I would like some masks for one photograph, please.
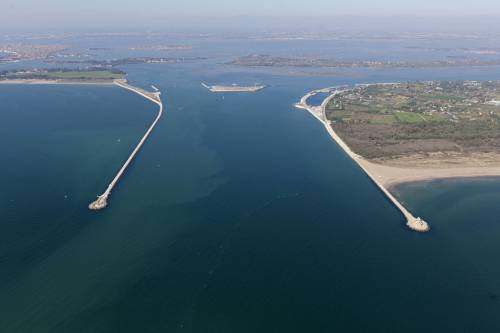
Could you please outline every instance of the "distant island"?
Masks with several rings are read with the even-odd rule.
[[[450,48],[432,47],[428,47],[410,46],[405,49],[424,52],[460,52],[473,54],[480,55],[498,55],[500,51],[500,48],[489,48],[485,47],[479,48]]]
[[[204,57],[129,57],[127,58],[115,59],[103,60],[87,59],[79,60],[81,59],[61,58],[49,58],[45,60],[46,63],[57,64],[68,64],[87,65],[95,67],[105,67],[109,68],[123,65],[146,64],[174,64],[192,61],[205,60],[208,58]]]
[[[287,57],[257,54],[239,57],[234,60],[226,63],[230,65],[250,67],[306,67],[329,68],[434,68],[457,67],[464,67],[477,66],[479,67],[500,66],[500,59],[453,58],[448,58],[444,60],[408,61],[390,61],[374,60],[346,61],[330,58],[308,57]]]
[[[104,60],[92,59],[91,54],[76,51],[65,45],[61,45],[57,44],[51,45],[24,43],[12,43],[8,44],[0,44],[0,63],[8,63],[32,60],[40,60],[47,63],[60,64],[85,64],[95,66],[110,66],[108,67],[123,65],[147,63],[166,63],[171,64],[208,59],[205,57],[130,57],[115,59],[108,59]],[[191,50],[193,46],[185,45],[162,45],[158,46],[152,45],[143,45],[141,46],[129,47],[128,50],[133,51],[180,51]],[[86,51],[98,51],[111,50],[114,48],[104,47],[90,47]]]
[[[67,49],[67,47],[63,45],[43,45],[23,43],[13,43],[11,44],[0,44],[0,63],[18,62],[24,60],[34,60],[45,59],[49,57],[54,56],[59,53]]]
[[[177,51],[192,50],[193,47],[189,45],[142,45],[140,46],[136,46],[130,47],[127,49],[134,51]]]

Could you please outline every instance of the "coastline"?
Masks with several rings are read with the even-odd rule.
[[[363,162],[366,168],[370,170],[373,174],[377,176],[380,182],[386,187],[391,188],[404,183],[439,180],[439,179],[445,179],[481,178],[486,177],[492,178],[500,177],[500,166],[481,167],[453,167],[431,168],[417,168],[395,167],[371,162],[365,159]]]
[[[312,91],[301,98],[300,102],[296,103],[295,107],[306,110],[322,123],[331,137],[344,151],[364,172],[371,180],[383,193],[403,215],[407,221],[406,226],[415,232],[428,232],[430,228],[429,224],[421,218],[413,216],[413,215],[397,198],[393,196],[388,187],[379,180],[381,175],[374,172],[371,163],[361,156],[352,151],[351,149],[340,137],[333,129],[326,117],[326,106],[341,90],[335,87]],[[319,93],[329,93],[329,96],[324,100],[320,106],[315,107],[307,104],[307,99]]]
[[[355,154],[364,167],[372,173],[383,186],[390,188],[405,183],[446,179],[470,178],[489,177],[489,178],[500,177],[500,154],[496,153],[479,153],[469,156],[464,156],[460,154],[437,154],[436,153],[426,156],[417,154],[380,160],[381,159],[367,159],[357,154]],[[337,91],[338,87],[321,89],[315,92],[335,91],[332,95],[328,96],[321,106],[319,121],[327,122],[325,110],[328,103],[334,96]],[[391,85],[399,84],[396,82],[386,82],[382,83],[357,84],[354,86]],[[350,149],[339,136],[339,138],[350,151]],[[305,102],[307,98],[301,101],[301,103]],[[311,97],[311,93],[305,96]]]
[[[484,183],[497,181],[500,179],[496,176],[477,176],[473,177],[456,177],[440,178],[420,180],[397,183],[390,185],[389,189],[393,192],[399,193],[401,189],[407,186],[420,185],[425,186],[433,184],[435,182],[440,182],[442,181],[448,183],[458,182],[461,183],[475,183],[479,182]]]
[[[369,160],[352,151],[349,147],[333,129],[330,122],[326,117],[326,106],[343,87],[332,87],[308,92],[294,107],[306,110],[324,125],[328,133],[344,151],[347,155],[351,157],[371,179],[401,211],[408,220],[408,226],[412,229],[418,231],[429,231],[429,226],[426,230],[416,230],[411,224],[412,216],[390,192],[399,185],[407,183],[426,182],[449,179],[495,178],[500,177],[500,154],[490,153],[479,153],[469,156],[463,156],[459,154],[436,154],[429,156],[417,154],[385,160]],[[330,93],[320,106],[311,106],[307,104],[308,98],[319,93]],[[421,227],[417,225],[417,229]]]

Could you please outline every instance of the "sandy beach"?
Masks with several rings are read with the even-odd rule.
[[[362,158],[357,161],[362,164],[378,181],[386,187],[390,188],[396,185],[404,183],[420,181],[428,181],[440,179],[464,178],[483,177],[500,177],[500,166],[451,166],[448,164],[444,164],[439,167],[432,167],[428,168],[420,167],[399,167],[374,163]],[[429,160],[429,165],[436,165],[436,160]]]

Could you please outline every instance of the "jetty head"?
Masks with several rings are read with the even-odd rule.
[[[407,222],[407,226],[411,229],[418,232],[426,232],[430,230],[430,228],[427,222],[426,222],[422,219],[418,217],[417,218],[413,217],[410,217]]]
[[[97,200],[89,204],[88,208],[91,210],[99,210],[104,209],[107,205],[107,201],[108,195],[104,194],[100,196],[98,196]]]

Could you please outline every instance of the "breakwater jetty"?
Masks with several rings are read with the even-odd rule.
[[[429,224],[419,217],[416,217],[398,200],[392,194],[378,179],[377,175],[373,169],[371,163],[361,156],[353,152],[350,148],[338,135],[333,129],[330,122],[326,116],[326,108],[329,102],[339,93],[345,91],[344,89],[337,87],[334,87],[311,91],[301,98],[300,102],[295,104],[296,108],[307,110],[309,112],[324,125],[329,134],[344,151],[349,156],[353,159],[368,176],[372,181],[400,211],[407,221],[407,226],[411,229],[418,232],[426,232],[430,230]],[[308,104],[308,99],[313,96],[314,96],[320,93],[329,93],[328,97],[324,100],[320,106],[312,106]]]
[[[204,83],[201,83],[202,86],[206,88],[210,91],[214,93],[228,93],[249,92],[257,92],[265,88],[265,86],[261,85],[248,86],[232,85],[225,86],[221,85],[216,85],[210,86]]]
[[[153,92],[149,92],[134,86],[128,84],[126,80],[115,80],[113,83],[120,87],[133,92],[151,101],[159,106],[159,108],[157,116],[128,158],[113,179],[103,194],[99,195],[95,201],[89,204],[89,209],[94,210],[100,210],[105,208],[108,204],[107,202],[112,191],[132,161],[140,150],[161,117],[163,112],[163,105],[160,97],[161,93],[160,91]]]

